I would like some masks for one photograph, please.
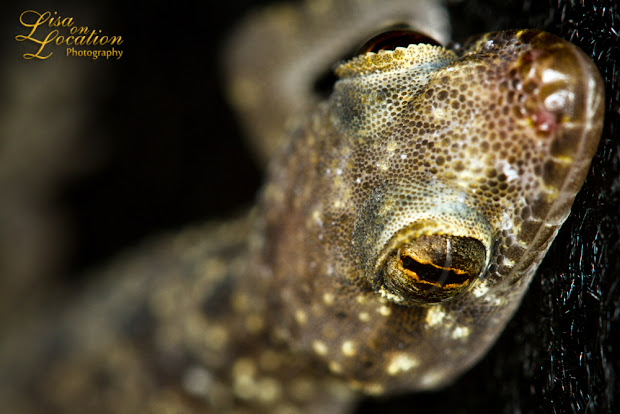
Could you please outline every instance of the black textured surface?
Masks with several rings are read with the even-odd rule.
[[[486,358],[454,385],[438,392],[364,401],[358,408],[358,413],[417,412],[455,413],[486,412],[620,413],[620,357],[620,337],[619,235],[620,229],[620,76],[620,8],[617,0],[568,1],[564,0],[467,0],[450,3],[455,39],[460,40],[475,33],[512,28],[542,28],[575,43],[594,58],[607,85],[607,115],[602,140],[584,188],[578,195],[572,212],[535,277],[519,312]],[[222,2],[216,11],[199,2],[191,5],[117,1],[102,7],[96,23],[110,31],[124,35],[126,56],[117,62],[92,62],[107,69],[106,91],[91,127],[107,140],[104,167],[67,185],[59,197],[71,212],[76,234],[76,248],[69,274],[97,265],[125,247],[163,229],[172,229],[210,217],[221,217],[252,202],[261,177],[243,144],[233,117],[222,96],[218,68],[218,47],[228,30],[253,1]],[[3,15],[3,21],[13,14],[16,19],[24,7],[19,4]],[[71,4],[56,7],[71,14]]]

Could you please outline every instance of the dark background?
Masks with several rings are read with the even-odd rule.
[[[71,235],[71,249],[57,275],[76,275],[101,264],[119,252],[158,232],[182,228],[208,218],[227,217],[253,202],[262,175],[243,143],[241,133],[223,97],[219,65],[222,41],[241,16],[258,2],[234,0],[209,7],[202,3],[111,2],[91,7],[97,23],[109,33],[122,35],[125,40],[121,61],[83,60],[91,65],[93,96],[87,104],[98,108],[82,131],[88,142],[97,149],[96,167],[63,181],[52,200],[65,212]],[[573,210],[535,277],[520,310],[486,358],[451,387],[437,392],[368,400],[359,405],[358,413],[431,411],[440,413],[499,412],[605,413],[620,412],[620,393],[620,339],[619,233],[620,229],[620,85],[618,61],[620,57],[620,13],[617,0],[570,1],[562,0],[467,0],[449,3],[455,41],[476,33],[510,28],[541,28],[572,41],[593,57],[607,83],[606,122],[601,143],[584,188],[577,197]],[[2,20],[13,31],[23,7],[73,14],[74,2],[23,6],[23,2],[6,7]],[[70,285],[82,280],[73,276],[58,276],[59,280]]]

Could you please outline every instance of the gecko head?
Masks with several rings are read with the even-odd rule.
[[[436,388],[449,383],[483,356],[514,314],[528,285],[562,223],[567,218],[573,199],[583,182],[600,137],[603,109],[603,87],[595,66],[579,48],[550,34],[528,30],[495,33],[479,37],[455,52],[436,45],[423,44],[366,53],[339,66],[332,96],[322,105],[306,141],[295,140],[297,158],[289,164],[298,173],[287,197],[274,190],[269,193],[285,207],[270,213],[279,238],[277,272],[284,287],[282,299],[301,316],[286,320],[294,347],[306,347],[325,359],[333,373],[341,374],[371,393]],[[287,218],[286,229],[300,229],[283,235],[282,216]],[[300,242],[311,259],[298,254]],[[304,279],[289,276],[304,273]]]
[[[341,78],[331,99],[333,124],[348,136],[355,136],[356,159],[362,160],[357,178],[367,190],[359,200],[360,205],[353,234],[354,254],[374,289],[392,301],[404,305],[429,304],[446,301],[468,290],[491,269],[491,276],[503,289],[505,280],[514,283],[523,276],[533,274],[531,260],[541,261],[543,255],[534,252],[548,247],[558,227],[568,215],[573,198],[583,180],[600,135],[603,91],[598,72],[587,56],[575,46],[551,34],[533,30],[492,33],[473,39],[457,53],[432,44],[421,44],[367,53],[341,65],[337,72]],[[496,252],[492,250],[494,243],[502,248]]]
[[[372,389],[373,380],[382,384],[382,391],[433,388],[449,383],[484,355],[514,313],[528,285],[562,223],[567,218],[573,200],[582,183],[599,140],[603,113],[603,89],[599,74],[587,56],[574,45],[547,33],[525,30],[482,35],[454,53],[433,45],[415,45],[390,51],[371,52],[343,64],[337,72],[341,77],[329,102],[333,126],[340,132],[347,150],[346,165],[352,165],[349,182],[352,188],[336,193],[349,195],[355,209],[352,215],[329,211],[329,217],[355,218],[346,222],[350,244],[345,295],[356,285],[359,303],[347,304],[347,309],[361,309],[359,321],[346,320],[332,329],[352,336],[364,331],[363,338],[356,337],[357,350],[367,349],[368,366],[349,364],[345,356],[337,362],[354,370],[353,379],[363,383],[361,389]]]

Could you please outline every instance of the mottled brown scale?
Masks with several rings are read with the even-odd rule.
[[[544,32],[527,30],[490,33],[473,39],[458,52],[427,43],[363,54],[339,65],[333,94],[319,105],[309,92],[310,78],[320,70],[302,63],[326,64],[334,54],[316,50],[313,36],[326,36],[335,52],[359,41],[356,29],[373,32],[383,20],[410,14],[412,22],[436,22],[423,31],[442,37],[442,14],[433,2],[392,0],[363,13],[355,1],[343,1],[329,14],[308,3],[298,9],[287,7],[249,22],[245,34],[251,45],[231,48],[232,98],[260,137],[255,144],[263,155],[275,153],[257,208],[236,221],[197,227],[161,239],[114,262],[76,304],[57,315],[50,313],[0,343],[0,400],[11,413],[179,413],[321,413],[345,411],[360,393],[383,394],[438,388],[450,383],[483,356],[516,310],[533,274],[568,213],[597,145],[602,122],[603,92],[599,74],[589,58],[572,44]],[[288,135],[282,134],[285,116],[294,116]],[[345,28],[341,22],[359,12]]]

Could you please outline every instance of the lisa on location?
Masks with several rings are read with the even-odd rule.
[[[30,29],[29,35],[17,35],[15,40],[22,41],[31,41],[39,45],[39,49],[34,53],[28,53],[24,54],[24,58],[29,59],[35,58],[42,59],[46,59],[50,57],[53,51],[46,55],[41,54],[48,44],[63,45],[71,46],[76,45],[120,45],[123,41],[121,36],[114,36],[100,35],[102,30],[90,29],[85,26],[75,26],[73,17],[62,17],[55,12],[53,14],[49,11],[42,13],[32,10],[26,10],[20,16],[20,24],[25,27]],[[69,33],[62,35],[60,30],[65,30]]]

